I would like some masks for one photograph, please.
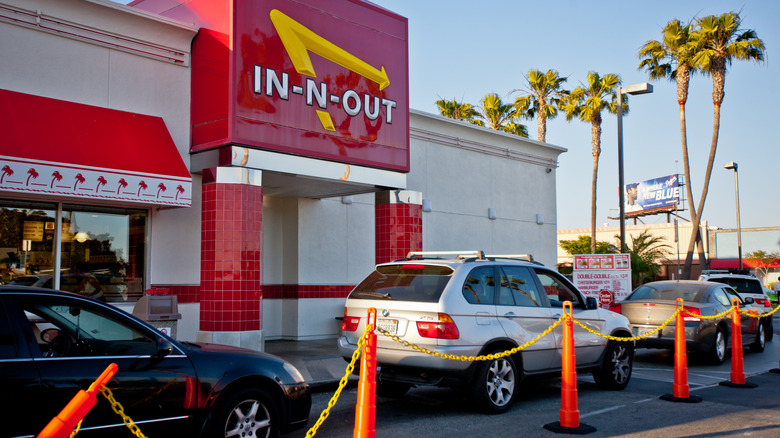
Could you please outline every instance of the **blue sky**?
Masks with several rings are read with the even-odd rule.
[[[773,110],[780,95],[779,76],[771,55],[780,44],[780,2],[744,0],[740,2],[660,0],[649,2],[559,0],[555,2],[435,0],[372,0],[377,4],[409,18],[410,107],[436,114],[435,101],[440,98],[461,100],[475,104],[487,93],[494,92],[513,101],[516,94],[506,97],[513,90],[524,86],[524,75],[530,69],[555,69],[569,78],[564,87],[572,89],[585,81],[588,70],[621,75],[624,85],[648,81],[646,74],[638,70],[638,50],[648,39],[661,39],[661,28],[674,17],[684,21],[700,16],[740,10],[744,28],[755,29],[766,45],[768,62],[761,65],[740,61],[729,67],[721,115],[720,138],[703,219],[720,228],[736,228],[736,219],[733,171],[723,169],[723,162],[736,161],[739,165],[741,225],[745,227],[780,226],[780,200],[774,182],[780,172],[780,154],[774,129],[777,117]],[[676,173],[683,173],[676,88],[674,82],[653,82],[654,93],[630,98],[630,113],[624,120],[625,182],[638,182]],[[547,142],[569,148],[560,158],[557,179],[558,229],[590,227],[591,136],[589,124],[560,117],[548,122]],[[686,113],[694,199],[700,198],[712,134],[713,111],[711,78],[699,74],[692,79]],[[618,225],[607,216],[618,216],[617,135],[615,115],[604,114],[598,187],[597,224]],[[666,222],[665,214],[644,219],[646,223]],[[536,139],[536,121],[526,121],[532,139]],[[687,210],[680,215],[689,218]]]

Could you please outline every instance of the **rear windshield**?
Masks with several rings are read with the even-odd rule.
[[[380,266],[354,289],[349,298],[358,299],[375,299],[401,301],[430,302],[438,302],[443,290],[450,279],[454,271],[446,266],[439,266],[407,264],[397,265]]]
[[[687,287],[684,285],[677,285],[674,287],[664,288],[660,288],[648,286],[641,286],[634,290],[626,300],[646,300],[653,299],[672,300],[676,301],[677,298],[681,298],[687,302],[695,302],[700,301],[703,293],[703,289],[696,287]]]
[[[721,277],[723,278],[710,278],[709,281],[717,282],[729,285],[730,286],[740,293],[763,294],[763,289],[758,280]]]

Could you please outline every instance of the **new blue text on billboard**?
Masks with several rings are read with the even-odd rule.
[[[645,210],[676,206],[680,202],[681,188],[678,175],[670,175],[637,183],[633,183],[625,185],[625,211],[627,214],[639,212]]]

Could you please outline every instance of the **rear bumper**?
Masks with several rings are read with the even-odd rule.
[[[710,350],[714,341],[715,330],[715,326],[709,325],[703,327],[697,324],[693,326],[686,325],[685,330],[686,347],[687,351],[706,352]],[[656,336],[642,339],[636,341],[636,348],[650,348],[675,349],[675,326],[667,326]],[[653,329],[658,327],[656,326],[635,325],[632,328],[649,329]]]

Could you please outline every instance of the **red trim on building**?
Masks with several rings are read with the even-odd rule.
[[[168,205],[191,206],[192,188],[191,176],[162,119],[155,117],[37,96],[0,89],[0,130],[2,137],[0,144],[0,190],[19,192],[95,198]]]
[[[375,206],[375,242],[376,264],[383,263],[408,256],[409,251],[422,251],[422,206],[417,204],[380,204]]]
[[[740,269],[738,257],[733,259],[712,259],[710,262],[710,268],[715,269]],[[742,260],[743,269],[766,268],[759,263],[758,261],[743,259]],[[767,268],[780,268],[780,259],[775,259]]]

